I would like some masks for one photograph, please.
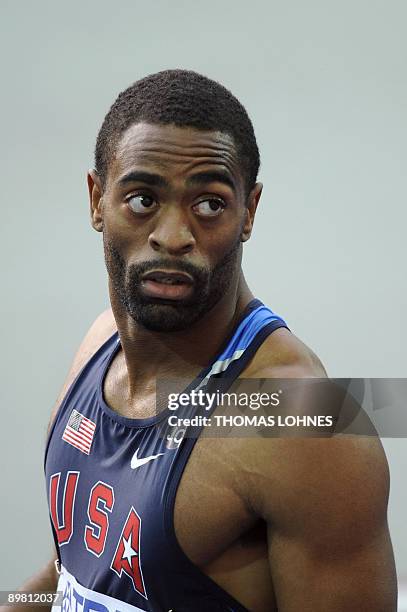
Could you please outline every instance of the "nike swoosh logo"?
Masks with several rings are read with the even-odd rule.
[[[130,464],[132,469],[136,469],[138,467],[147,463],[152,460],[156,459],[160,456],[164,455],[164,453],[161,453],[142,458],[138,458],[138,453],[139,449],[137,449],[134,454],[131,460],[131,464]]]

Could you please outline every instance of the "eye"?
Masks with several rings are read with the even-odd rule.
[[[208,217],[213,217],[218,216],[224,212],[226,205],[222,200],[218,200],[213,198],[209,198],[205,200],[198,203],[193,207],[195,211],[201,216]]]
[[[140,194],[135,194],[127,197],[126,200],[127,204],[132,211],[139,214],[145,214],[150,212],[155,208],[156,202],[151,196]]]

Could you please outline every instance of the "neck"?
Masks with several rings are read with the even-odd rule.
[[[197,322],[185,330],[174,332],[156,332],[147,330],[135,322],[120,303],[111,285],[109,285],[111,305],[121,342],[122,354],[118,356],[123,360],[124,375],[127,380],[128,395],[129,399],[134,398],[140,393],[155,385],[155,380],[161,378],[193,377],[216,356],[225,339],[232,330],[247,305],[253,298],[241,271],[237,284],[207,313]]]

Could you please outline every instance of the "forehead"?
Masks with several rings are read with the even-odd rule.
[[[217,131],[206,131],[188,127],[180,127],[173,125],[150,124],[145,122],[132,125],[124,133],[118,143],[114,158],[110,164],[109,173],[111,179],[116,180],[121,175],[137,168],[150,169],[154,168],[162,173],[177,174],[185,174],[204,169],[211,169],[222,170],[230,175],[238,184],[243,181],[241,169],[235,144],[232,137],[228,134]]]

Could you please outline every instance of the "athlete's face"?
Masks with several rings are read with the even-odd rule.
[[[126,131],[118,144],[116,154],[110,165],[104,193],[95,172],[88,174],[93,228],[103,233],[105,259],[112,289],[129,315],[147,329],[158,331],[175,331],[189,327],[217,304],[222,297],[237,284],[240,272],[241,244],[249,238],[261,188],[260,183],[247,195],[233,139],[224,133],[169,126],[140,123],[132,126]]]

